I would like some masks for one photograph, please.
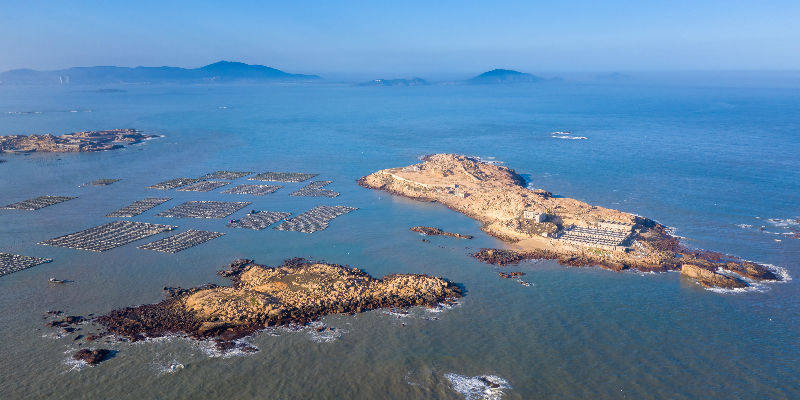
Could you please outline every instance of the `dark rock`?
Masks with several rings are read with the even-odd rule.
[[[73,355],[73,359],[86,362],[91,365],[95,365],[108,359],[114,356],[115,352],[111,350],[105,349],[81,349]]]

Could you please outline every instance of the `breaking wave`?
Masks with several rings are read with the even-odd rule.
[[[453,390],[463,395],[466,400],[498,400],[502,398],[506,389],[511,389],[511,387],[505,379],[492,375],[482,375],[471,377],[460,375],[453,373],[448,373],[444,375],[450,383]]]

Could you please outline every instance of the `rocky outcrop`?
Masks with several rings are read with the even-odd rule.
[[[71,356],[74,360],[83,361],[91,365],[95,365],[108,359],[112,357],[114,353],[110,350],[106,349],[81,349]]]
[[[156,136],[144,134],[134,129],[114,129],[112,130],[78,132],[56,136],[50,134],[38,135],[22,135],[0,136],[0,153],[59,152],[87,152],[109,150],[120,148],[127,144],[137,143]]]
[[[488,263],[500,265],[514,264],[527,259],[553,259],[566,266],[597,266],[616,271],[631,269],[649,272],[680,270],[682,264],[698,265],[711,272],[721,268],[757,281],[780,279],[770,268],[732,256],[701,250],[688,249],[664,226],[650,219],[556,195],[542,189],[530,189],[524,179],[513,170],[504,166],[484,162],[477,158],[452,154],[436,154],[423,157],[421,163],[405,167],[385,169],[365,176],[358,180],[359,185],[422,201],[438,202],[453,210],[464,214],[482,223],[481,230],[508,243],[509,249],[483,249],[473,254],[475,258]],[[575,227],[590,231],[604,228],[608,232],[621,232],[624,239],[611,245],[601,244],[601,240],[577,241],[559,237]]]
[[[259,265],[250,260],[237,260],[219,273],[229,278],[234,283],[230,286],[210,285],[192,289],[168,288],[170,297],[159,303],[115,310],[96,319],[110,333],[136,340],[180,333],[196,338],[214,338],[221,347],[229,346],[231,341],[266,327],[293,323],[305,324],[331,313],[356,313],[379,308],[398,308],[416,306],[434,306],[442,302],[449,302],[461,296],[460,288],[444,279],[420,274],[398,274],[376,279],[358,269],[339,265],[308,261],[304,259],[292,259],[277,267]]]
[[[467,239],[472,239],[474,236],[444,231],[438,228],[432,227],[418,226],[413,227],[409,230],[428,236],[447,236],[456,238]]]
[[[681,268],[681,275],[694,279],[701,285],[705,287],[716,287],[730,289],[747,287],[749,285],[740,279],[734,277],[728,276],[709,270],[697,265],[689,264],[684,264]]]

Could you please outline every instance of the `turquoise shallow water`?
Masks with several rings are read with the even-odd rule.
[[[799,93],[786,89],[561,85],[552,86],[367,88],[338,85],[300,86],[177,86],[129,87],[119,94],[70,89],[0,88],[0,134],[52,132],[129,127],[166,135],[159,139],[112,153],[0,156],[0,203],[6,204],[41,195],[78,195],[78,199],[33,212],[0,210],[0,251],[52,258],[53,262],[0,278],[0,362],[3,368],[2,398],[234,398],[238,399],[463,398],[445,376],[492,374],[508,381],[503,399],[799,398],[800,324],[797,281],[768,285],[748,293],[713,293],[673,274],[615,273],[594,268],[565,268],[548,261],[517,266],[535,286],[527,287],[497,277],[497,270],[468,257],[471,249],[502,244],[480,232],[478,224],[441,206],[414,202],[358,187],[354,180],[376,169],[412,164],[423,153],[455,152],[500,159],[540,187],[562,195],[647,216],[672,227],[693,246],[723,251],[785,268],[792,277],[800,272],[800,241],[775,234],[789,230],[766,219],[800,218]],[[220,281],[214,272],[238,256],[272,265],[295,255],[357,266],[374,275],[415,272],[444,276],[464,286],[468,293],[458,306],[440,313],[417,310],[405,319],[378,311],[323,320],[342,334],[327,341],[304,331],[265,332],[249,339],[260,351],[249,356],[213,357],[199,345],[180,339],[110,346],[120,353],[100,366],[78,369],[66,361],[77,346],[70,335],[57,340],[43,324],[42,313],[53,308],[84,315],[161,299],[163,286],[188,286]],[[139,249],[133,244],[98,254],[35,244],[40,241],[107,222],[105,214],[142,197],[163,195],[175,199],[133,219],[224,232],[224,236],[173,256]],[[156,213],[185,200],[247,200],[257,209],[301,212],[319,204],[355,206],[360,210],[334,220],[327,230],[312,234],[226,229],[224,220],[155,218]],[[341,196],[334,199],[288,197],[292,184],[266,197],[151,190],[144,187],[174,177],[197,176],[220,169],[318,172]],[[438,237],[425,244],[407,228],[422,224],[478,236],[472,242]],[[555,140],[548,133],[567,129],[588,140]],[[77,187],[97,178],[121,178],[109,187]],[[47,281],[51,275],[76,282],[53,288]]]

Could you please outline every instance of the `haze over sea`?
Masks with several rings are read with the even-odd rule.
[[[800,93],[796,88],[757,83],[714,85],[674,78],[669,85],[562,83],[475,86],[359,87],[346,84],[206,85],[133,85],[121,87],[0,87],[0,135],[131,128],[165,136],[117,151],[74,154],[1,155],[0,205],[43,195],[72,195],[80,198],[36,211],[0,210],[0,251],[51,258],[55,261],[0,278],[1,398],[188,398],[219,399],[462,398],[467,376],[494,375],[508,381],[505,399],[718,399],[800,399],[800,289],[795,281],[761,285],[746,292],[712,292],[676,274],[617,273],[597,268],[567,268],[550,261],[526,262],[510,269],[524,271],[531,288],[497,277],[498,269],[469,257],[470,250],[503,245],[480,231],[478,223],[440,205],[415,202],[357,186],[355,180],[375,170],[412,164],[422,155],[441,152],[463,153],[501,162],[526,176],[532,186],[595,204],[647,216],[673,228],[690,246],[720,251],[784,268],[792,278],[800,274],[800,241],[786,235],[800,217]],[[464,286],[467,295],[454,308],[437,313],[419,309],[404,318],[379,311],[323,319],[341,335],[321,336],[307,330],[262,332],[247,340],[260,350],[254,354],[218,356],[185,339],[112,344],[117,356],[95,367],[79,367],[68,360],[77,347],[70,334],[58,339],[41,317],[52,308],[76,315],[101,314],[115,308],[160,301],[163,286],[189,287],[223,280],[214,272],[237,257],[272,265],[297,256],[356,266],[377,277],[392,273],[423,273],[445,277]],[[135,248],[146,240],[98,254],[35,243],[110,221],[106,214],[140,198],[168,196],[174,200],[132,219],[223,232],[224,236],[172,256]],[[311,234],[226,228],[226,221],[160,218],[154,214],[186,200],[253,201],[247,209],[302,212],[322,203],[360,208],[331,222],[329,229]],[[155,190],[144,187],[175,177],[195,177],[218,170],[315,172],[342,196],[331,199],[287,196],[295,183],[265,197]],[[408,227],[426,225],[477,236],[470,241],[434,236],[426,243]],[[107,187],[77,186],[101,177],[122,179]],[[552,131],[571,131],[585,140],[552,138]],[[49,277],[74,280],[66,285],[50,286]]]

